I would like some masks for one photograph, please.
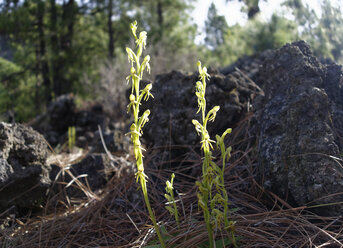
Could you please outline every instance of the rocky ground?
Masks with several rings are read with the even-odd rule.
[[[232,157],[225,172],[226,182],[232,213],[230,218],[236,222],[235,232],[241,247],[311,247],[316,244],[325,247],[342,247],[343,237],[342,232],[343,198],[343,170],[342,166],[343,132],[343,79],[341,66],[327,60],[321,61],[313,56],[309,46],[301,40],[273,51],[269,50],[257,55],[242,58],[232,65],[217,71],[211,70],[206,95],[209,110],[212,106],[221,105],[215,123],[208,124],[211,136],[221,133],[229,127],[234,128],[226,142],[233,147]],[[129,138],[124,135],[128,130],[128,122],[111,119],[98,103],[81,110],[76,108],[73,96],[64,94],[51,104],[47,112],[26,125],[0,123],[0,191],[1,247],[79,247],[141,247],[154,238],[141,196],[134,178],[135,168],[130,151]],[[194,84],[198,79],[198,73],[172,72],[158,76],[153,84],[153,99],[141,108],[151,110],[150,122],[145,127],[143,137],[146,149],[145,164],[149,180],[148,186],[156,215],[170,235],[168,242],[171,247],[199,247],[206,242],[206,231],[197,208],[196,189],[194,182],[201,177],[201,156],[199,152],[199,140],[191,120],[198,118]],[[178,230],[164,208],[164,186],[173,171],[176,175],[175,187],[179,198],[178,205],[183,213],[181,225]],[[67,147],[71,139],[67,129],[71,127],[76,127],[75,145]]]

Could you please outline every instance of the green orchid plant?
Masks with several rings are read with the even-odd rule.
[[[68,127],[68,145],[69,151],[70,153],[73,149],[75,145],[76,139],[76,133],[75,126],[72,126]]]
[[[166,194],[164,195],[168,202],[167,203],[166,209],[168,210],[171,215],[174,215],[174,217],[178,226],[180,225],[179,219],[179,215],[177,207],[174,196],[174,191],[173,193],[174,188],[173,187],[173,183],[175,176],[175,175],[173,172],[171,176],[171,181],[166,181],[166,186],[165,191],[166,189]],[[172,204],[172,208],[171,206],[168,206]]]
[[[203,212],[205,222],[208,234],[210,248],[214,248],[214,240],[213,229],[216,225],[221,229],[221,223],[224,223],[224,229],[232,233],[232,242],[236,248],[234,232],[234,222],[229,221],[228,196],[224,184],[224,177],[225,165],[231,155],[231,147],[225,148],[224,139],[227,134],[231,133],[231,128],[227,129],[221,136],[216,135],[217,142],[211,139],[207,129],[207,125],[209,121],[213,122],[220,107],[218,106],[213,107],[207,114],[206,111],[206,101],[205,97],[206,89],[206,81],[210,76],[207,72],[207,68],[201,66],[200,60],[197,64],[199,73],[200,81],[196,81],[196,93],[198,105],[198,109],[197,113],[201,112],[202,123],[196,120],[192,120],[193,123],[197,132],[201,137],[201,147],[204,155],[202,167],[202,180],[195,182],[199,190],[197,195],[198,199],[198,203]],[[217,147],[221,149],[222,166],[221,168],[214,162],[212,157],[213,143],[216,143]]]
[[[129,84],[131,79],[132,89],[129,99],[128,112],[132,112],[134,120],[130,128],[131,141],[133,144],[134,150],[134,154],[136,161],[137,169],[136,178],[138,183],[139,181],[145,202],[147,208],[154,227],[162,247],[166,247],[158,226],[155,215],[151,207],[148,195],[147,183],[148,177],[144,172],[143,155],[143,149],[141,145],[140,138],[143,133],[142,129],[149,120],[150,110],[147,110],[139,117],[139,109],[142,100],[146,101],[153,96],[150,91],[153,85],[149,84],[142,90],[140,90],[140,82],[143,76],[143,73],[146,69],[150,74],[150,64],[149,66],[150,56],[146,55],[141,64],[140,60],[143,52],[146,46],[147,32],[141,31],[138,37],[136,33],[137,29],[137,23],[136,21],[130,25],[133,36],[134,36],[137,49],[136,53],[131,49],[127,47],[126,50],[128,55],[128,59],[131,65],[130,75],[126,78]]]

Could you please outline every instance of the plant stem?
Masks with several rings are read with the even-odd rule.
[[[151,208],[150,202],[148,197],[147,184],[147,177],[144,173],[144,169],[143,158],[141,143],[139,137],[143,134],[142,129],[145,123],[149,120],[148,117],[150,113],[150,110],[146,110],[139,118],[139,109],[140,103],[143,98],[147,100],[149,96],[153,97],[150,92],[151,84],[147,85],[144,90],[140,91],[139,87],[140,81],[143,75],[144,68],[147,68],[148,72],[150,71],[150,67],[149,63],[150,57],[149,55],[146,56],[141,65],[140,61],[140,57],[142,54],[143,49],[145,49],[147,35],[148,34],[144,31],[140,33],[138,38],[136,34],[137,23],[136,21],[130,25],[132,32],[137,44],[137,53],[133,52],[130,48],[125,48],[128,54],[128,58],[131,64],[131,69],[130,76],[127,77],[128,82],[131,78],[132,84],[132,92],[130,96],[130,103],[128,106],[128,112],[132,109],[134,118],[134,122],[130,128],[131,140],[134,146],[134,153],[136,161],[137,169],[136,178],[140,183],[145,202],[147,208],[160,242],[162,248],[165,248],[165,244],[156,221],[156,218]],[[133,66],[135,62],[136,66],[136,70]]]
[[[205,167],[204,165],[205,172],[204,170],[203,173],[204,179],[203,179],[207,189],[208,189],[208,193],[205,194],[206,201],[204,202],[208,203],[209,199],[211,202],[212,196],[212,187],[210,183],[211,178],[210,180],[208,173],[208,171],[210,164],[210,159],[209,150],[204,149],[205,155],[204,163]],[[207,203],[205,206],[204,212],[204,216],[207,230],[208,234],[209,242],[209,247],[212,248],[214,247],[214,243],[213,230],[211,222],[211,213],[210,215],[211,208],[210,210]]]
[[[143,192],[145,203],[148,210],[149,214],[154,226],[156,232],[160,242],[161,246],[164,248],[166,247],[162,236],[159,230],[159,228],[156,221],[156,218],[151,208],[150,202],[148,196],[146,182],[146,180],[141,178],[140,183],[141,183],[141,187]]]
[[[206,211],[204,211],[204,216],[205,221],[208,235],[209,242],[209,246],[210,248],[214,248],[214,242],[212,226],[211,225],[210,214],[207,209],[207,214],[205,214]]]
[[[176,222],[178,226],[180,225],[178,213],[176,203],[174,198],[174,194],[172,190],[171,192],[171,196],[173,200],[173,206],[175,211],[174,214]]]

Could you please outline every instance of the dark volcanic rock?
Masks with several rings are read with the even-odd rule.
[[[46,165],[46,161],[48,154],[48,148],[46,142],[42,136],[31,128],[20,124],[12,124],[0,123],[0,196],[0,209],[6,208],[12,205],[15,205],[20,208],[29,208],[33,206],[38,205],[45,199],[46,192],[50,184],[50,180],[48,175],[50,167]]]
[[[128,136],[124,136],[123,132],[118,130],[114,130],[109,132],[110,131],[104,132],[102,133],[104,141],[104,143],[106,147],[109,152],[115,152],[128,150],[128,148],[131,142]],[[105,151],[100,135],[99,131],[95,131],[97,132],[94,132],[94,136],[93,143],[90,145],[93,147],[92,152],[97,153],[104,153]]]
[[[103,188],[110,179],[121,169],[133,169],[134,167],[132,163],[125,159],[121,157],[114,157],[112,161],[107,155],[108,154],[90,154],[83,159],[79,162],[75,164],[71,165],[70,170],[75,177],[82,175],[88,175],[85,177],[80,177],[79,181],[85,185],[89,185],[91,190],[95,191]],[[62,186],[65,187],[65,185],[73,180],[68,174],[65,174],[64,177],[62,175],[58,175],[57,182],[63,183]],[[68,196],[81,196],[83,193],[79,188],[67,187]],[[59,173],[60,169],[57,165],[52,165],[52,170],[50,174],[51,180],[55,180],[58,173]]]
[[[103,106],[96,104],[89,106],[85,109],[81,110],[76,109],[75,101],[75,97],[70,94],[60,96],[50,104],[46,113],[38,117],[30,124],[34,129],[43,134],[47,141],[54,147],[59,144],[64,144],[68,139],[68,128],[74,126],[76,129],[76,136],[77,142],[79,137],[84,137],[76,145],[81,145],[86,146],[93,142],[94,135],[87,135],[90,133],[97,132],[99,124],[103,130],[106,130],[109,122],[107,117],[103,110]]]
[[[108,180],[113,176],[114,172],[114,167],[112,165],[110,160],[106,154],[101,154],[97,155],[95,154],[91,154],[78,163],[73,165],[71,170],[75,176],[83,174],[87,174],[87,180],[92,190],[98,189],[105,185]]]
[[[103,109],[101,105],[94,105],[93,107],[88,110],[85,110],[77,111],[75,117],[75,123],[74,125],[80,128],[85,132],[86,131],[90,131],[94,132],[99,129],[98,128],[98,124],[99,125],[103,128],[104,128],[105,120],[105,115],[103,111]]]
[[[65,137],[61,137],[67,132],[69,126],[74,126],[75,122],[75,104],[74,97],[70,94],[58,96],[54,101],[52,101],[49,105],[46,113],[40,115],[28,124],[44,136],[50,145],[54,146],[65,141]]]
[[[48,111],[49,123],[53,130],[59,133],[63,133],[63,132],[67,131],[69,126],[73,126],[75,115],[75,108],[76,108],[73,95],[67,94],[66,95],[62,95],[52,102],[50,104],[48,107]]]
[[[175,71],[169,73],[157,76],[156,80],[153,86],[152,93],[155,98],[142,105],[142,107],[151,109],[150,121],[146,126],[144,132],[144,137],[149,145],[158,146],[181,145],[192,145],[198,143],[199,139],[192,123],[192,119],[199,119],[201,115],[197,114],[197,99],[195,95],[195,84],[199,79],[198,73],[188,75]],[[259,88],[251,81],[236,71],[226,76],[216,72],[210,72],[211,77],[207,84],[206,96],[207,102],[207,111],[216,105],[220,105],[220,110],[217,115],[215,122],[208,125],[208,128],[211,135],[221,133],[229,127],[233,127],[244,115],[249,107],[251,101],[255,94],[259,92]]]
[[[226,67],[220,68],[220,72],[225,75],[228,75],[235,72],[237,68],[244,73],[252,80],[259,85],[263,82],[263,78],[260,77],[260,73],[259,72],[262,67],[264,60],[273,53],[273,50],[265,50],[263,52],[249,56],[245,56],[241,58],[240,58],[234,63]]]
[[[265,97],[257,100],[255,106],[255,117],[258,122],[259,134],[259,176],[264,179],[264,186],[295,205],[315,205],[343,201],[343,167],[330,156],[338,156],[342,152],[343,122],[343,86],[342,67],[336,64],[321,64],[317,58],[313,56],[308,45],[304,41],[290,43],[272,53],[265,62],[263,68],[260,72],[264,82]],[[335,205],[320,208],[316,211],[322,214],[343,215],[343,205]],[[334,196],[326,197],[331,194],[337,194]]]

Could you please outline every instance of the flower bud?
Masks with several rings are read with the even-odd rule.
[[[142,114],[147,117],[150,115],[150,110],[149,109],[147,110]]]
[[[215,112],[219,111],[220,107],[221,106],[216,106],[213,108]]]
[[[130,131],[132,132],[136,131],[136,125],[134,122],[130,127]]]
[[[146,90],[149,91],[152,89],[152,84],[151,83],[146,86]]]
[[[144,62],[145,60],[147,64],[150,60],[150,56],[148,55],[146,55],[144,59]]]

